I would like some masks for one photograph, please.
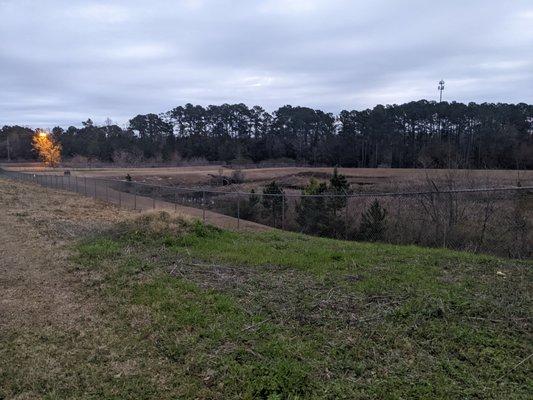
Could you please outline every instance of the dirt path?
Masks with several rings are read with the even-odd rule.
[[[21,399],[43,398],[52,394],[52,398],[67,398],[61,394],[70,387],[83,388],[84,384],[76,371],[87,360],[120,340],[116,333],[112,322],[102,316],[105,306],[86,289],[91,282],[98,282],[98,276],[76,270],[68,259],[71,254],[68,244],[86,234],[131,216],[131,214],[74,194],[48,191],[34,185],[14,182],[0,178],[0,399],[16,398]],[[110,357],[94,369],[103,372],[121,368],[114,357]]]
[[[61,203],[60,196],[43,193],[43,189],[35,188],[35,197],[30,195],[30,187],[0,179],[0,286],[2,293],[0,308],[1,329],[11,325],[23,326],[36,323],[43,325],[57,322],[67,314],[75,314],[77,301],[74,300],[70,282],[65,282],[64,276],[67,254],[62,245],[67,239],[72,228],[57,220],[58,215],[64,216],[70,205]],[[47,222],[43,217],[45,213],[55,216],[54,221]],[[80,210],[85,205],[80,204]],[[42,204],[38,200],[45,200]]]

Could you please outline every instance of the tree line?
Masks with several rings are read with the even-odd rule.
[[[283,106],[271,113],[258,106],[249,107],[244,104],[230,104],[203,106],[187,104],[161,114],[136,115],[122,128],[109,120],[102,126],[97,126],[90,118],[79,127],[54,127],[52,136],[62,145],[64,158],[80,156],[105,162],[138,163],[145,161],[166,162],[195,159],[241,163],[255,163],[267,161],[292,161],[313,165],[327,165],[348,167],[443,168],[451,167],[470,168],[533,168],[533,105],[524,104],[460,103],[437,102],[422,100],[398,105],[378,105],[371,109],[350,111],[344,110],[337,115],[306,107]],[[4,126],[0,132],[0,159],[34,159],[38,156],[32,152],[31,141],[33,130],[19,126]]]

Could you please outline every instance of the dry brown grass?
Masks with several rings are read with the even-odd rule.
[[[0,178],[0,273],[2,277],[0,286],[3,296],[0,306],[0,318],[3,322],[3,328],[9,328],[8,320],[15,324],[32,324],[43,319],[69,325],[79,319],[82,306],[78,302],[72,288],[73,281],[65,282],[64,271],[69,268],[68,260],[69,255],[68,244],[79,238],[110,227],[118,222],[132,218],[134,214],[76,195],[54,191],[49,191],[37,186],[8,181]]]

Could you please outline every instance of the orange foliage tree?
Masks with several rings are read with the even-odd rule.
[[[61,160],[61,151],[62,149],[61,144],[54,140],[54,139],[47,130],[37,129],[32,139],[32,145],[34,149],[39,155],[39,157],[46,166],[55,167],[58,165]]]

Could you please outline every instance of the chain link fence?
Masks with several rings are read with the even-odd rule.
[[[489,189],[474,189],[404,193],[395,193],[335,195],[304,195],[297,193],[265,194],[261,193],[233,192],[199,188],[187,188],[153,185],[129,181],[112,180],[55,174],[33,174],[8,171],[3,171],[4,175],[14,179],[36,183],[45,187],[71,191],[111,203],[123,208],[144,211],[152,209],[181,212],[225,228],[257,228],[267,226],[298,232],[341,239],[396,244],[410,244],[487,253],[514,258],[530,258],[533,254],[533,187]]]

